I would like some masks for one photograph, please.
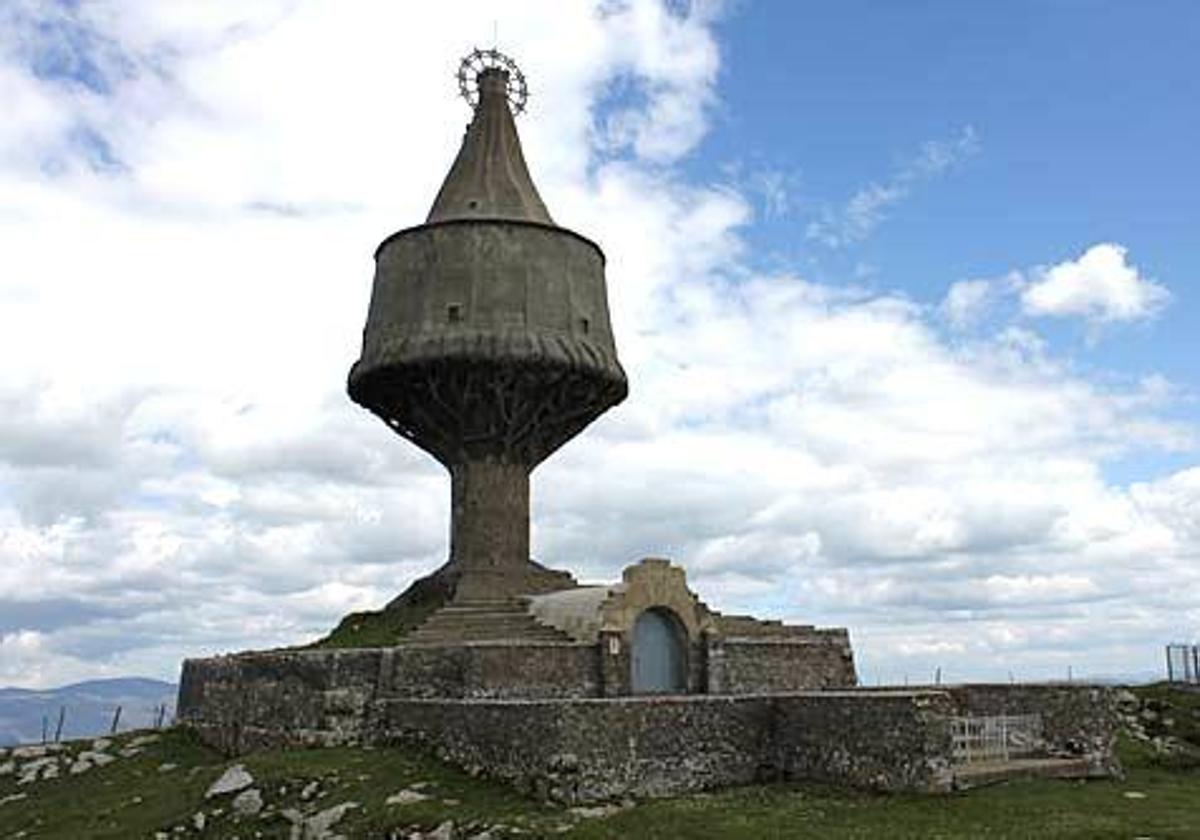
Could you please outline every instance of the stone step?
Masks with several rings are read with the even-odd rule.
[[[501,612],[492,611],[454,612],[439,611],[430,617],[445,621],[493,621],[528,618],[529,614],[523,611]]]
[[[983,762],[954,766],[954,785],[957,789],[983,786],[1019,778],[1035,777],[1052,778],[1086,778],[1094,774],[1090,762],[1082,758],[1026,758],[1007,761]]]
[[[570,641],[569,637],[556,629],[539,623],[521,603],[489,601],[466,605],[458,604],[445,606],[434,613],[419,627],[405,638],[409,643],[456,643],[472,641]]]

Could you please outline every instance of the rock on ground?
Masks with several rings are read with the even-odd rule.
[[[385,804],[401,806],[412,804],[430,799],[431,797],[418,791],[410,789],[403,789],[385,799]]]
[[[234,811],[240,814],[248,816],[256,814],[262,810],[264,804],[261,794],[258,789],[254,788],[245,789],[235,797],[231,804]]]
[[[205,795],[206,799],[225,794],[237,792],[251,786],[254,780],[251,774],[241,765],[237,764],[230,767],[211,785]]]

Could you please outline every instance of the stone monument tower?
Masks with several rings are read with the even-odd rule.
[[[531,562],[529,552],[529,490],[531,470],[627,394],[627,379],[617,359],[607,303],[603,253],[594,242],[554,223],[529,175],[514,122],[526,101],[525,80],[512,61],[495,50],[475,50],[464,60],[458,74],[460,89],[475,110],[461,147],[424,223],[387,237],[375,252],[376,271],[361,355],[349,373],[349,396],[444,465],[452,478],[450,561],[437,574],[454,601],[494,599],[572,587],[570,575],[552,572]]]
[[[1071,772],[1112,772],[1112,717],[1089,686],[992,686],[859,692],[848,631],[723,613],[707,606],[687,584],[685,569],[663,558],[644,558],[624,568],[618,581],[580,585],[568,573],[548,570],[529,559],[529,483],[532,469],[627,394],[626,377],[617,360],[607,306],[603,254],[593,242],[553,223],[527,171],[512,117],[525,101],[524,80],[511,61],[493,50],[473,51],[459,70],[460,87],[474,108],[473,121],[425,223],[398,232],[381,243],[361,355],[349,373],[349,395],[449,469],[453,491],[450,560],[378,611],[351,613],[327,637],[298,647],[187,659],[181,673],[178,717],[207,742],[231,753],[287,744],[419,744],[451,761],[548,798],[574,803],[672,794],[775,778],[833,781],[893,790],[948,790],[971,782],[956,731],[972,733],[997,714],[1046,717],[1038,736],[1051,756],[1085,754]],[[973,777],[995,780],[995,764]]]

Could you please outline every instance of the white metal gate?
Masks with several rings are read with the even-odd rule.
[[[1038,755],[1043,751],[1042,720],[1040,713],[1023,715],[957,716],[952,719],[953,755],[956,763],[963,764],[1006,761]]]

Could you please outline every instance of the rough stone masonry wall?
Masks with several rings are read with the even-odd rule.
[[[1121,772],[1114,750],[1119,722],[1114,689],[1105,686],[1052,684],[971,684],[946,687],[956,707],[956,714],[981,716],[988,715],[1016,715],[1036,713],[1042,717],[1042,732],[1049,754],[1061,756],[1076,756],[1088,759],[1093,774],[1110,775]]]
[[[184,661],[177,712],[180,720],[196,727],[208,742],[228,752],[236,753],[266,746],[327,745],[360,741],[370,705],[375,698],[380,668],[380,649],[262,652]]]
[[[330,744],[357,741],[363,736],[371,701],[381,697],[506,698],[592,697],[600,694],[598,651],[595,645],[526,643],[519,645],[495,644],[258,652],[184,661],[177,714],[182,719],[212,729],[214,742],[232,752],[273,744]]]
[[[822,780],[887,790],[943,790],[949,786],[950,744],[948,716],[952,706],[947,695],[935,692],[901,693],[815,692],[806,694],[727,697],[707,696],[554,701],[440,701],[394,700],[381,702],[378,735],[384,742],[418,743],[433,747],[444,760],[508,781],[537,796],[573,803],[633,796],[659,796],[784,777]]]
[[[912,790],[933,792],[948,791],[953,784],[950,718],[954,711],[950,696],[939,691],[884,692],[860,691],[820,692],[779,697],[775,704],[776,714],[775,735],[780,753],[779,764],[785,778],[831,781],[886,791]]]
[[[830,688],[853,688],[856,684],[856,675],[849,644],[844,633],[825,636],[814,633],[808,638],[790,638],[729,639],[714,644],[709,652],[709,693],[736,694],[803,691]]]
[[[595,644],[529,643],[517,644],[470,644],[387,648],[383,653],[380,695],[390,697],[475,699],[581,697],[595,697],[601,693],[599,652]]]

